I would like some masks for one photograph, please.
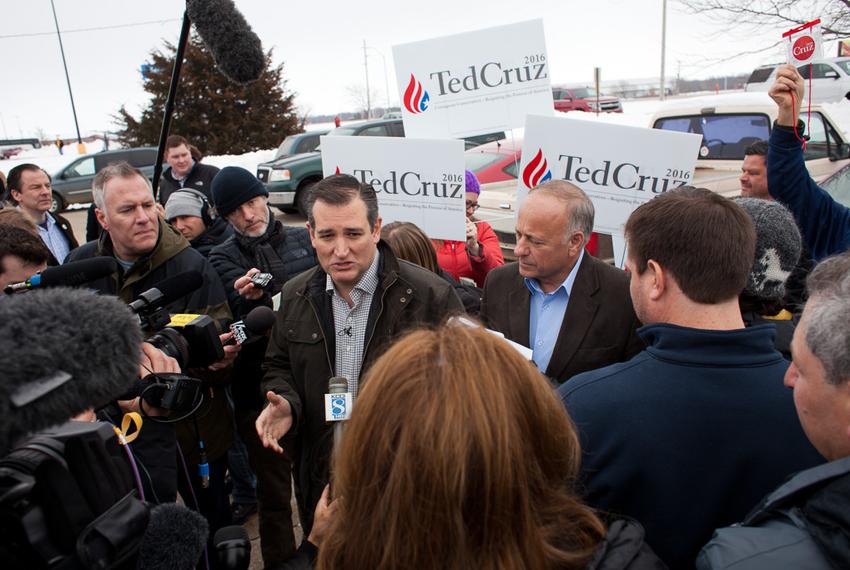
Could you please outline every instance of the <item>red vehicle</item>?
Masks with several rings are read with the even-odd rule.
[[[590,87],[576,86],[577,87],[563,86],[555,86],[553,89],[553,96],[555,109],[562,112],[575,111],[582,111],[586,112],[597,111],[597,101],[600,112],[622,112],[622,106],[618,98],[609,96],[601,95],[597,96],[596,90]]]
[[[522,139],[507,140],[492,142],[465,151],[466,167],[474,173],[482,185],[498,182],[516,180],[522,152]],[[586,248],[592,255],[596,256],[598,248],[598,234],[594,232],[591,235]],[[512,258],[512,252],[508,252],[508,258]],[[486,192],[487,188],[482,186],[482,191]],[[504,241],[500,235],[500,241]]]
[[[23,149],[20,147],[15,147],[11,148],[7,148],[0,150],[0,158],[4,159],[8,159],[17,155],[22,152]]]

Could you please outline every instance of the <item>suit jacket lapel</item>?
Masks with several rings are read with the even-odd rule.
[[[505,309],[509,319],[509,332],[506,336],[510,339],[524,346],[529,347],[530,342],[529,337],[530,292],[525,284],[523,277],[519,274],[517,268],[516,283],[510,290],[508,297],[508,304]]]
[[[576,276],[558,337],[546,373],[551,378],[558,378],[562,375],[581,344],[589,328],[598,309],[598,304],[593,296],[599,287],[595,265],[596,261],[586,251]]]

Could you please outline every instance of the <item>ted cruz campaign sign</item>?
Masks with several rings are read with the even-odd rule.
[[[334,137],[322,136],[321,140],[323,172],[325,176],[341,173],[349,174],[374,188],[378,197],[379,211],[384,224],[396,221],[413,222],[431,238],[465,241],[465,185],[464,142],[460,140],[424,140],[390,137]]]
[[[701,137],[695,134],[619,125],[556,117],[528,116],[526,124],[518,181],[517,200],[520,204],[532,188],[550,179],[563,179],[581,188],[593,200],[595,211],[594,231],[612,235],[616,264],[622,268],[624,255],[623,228],[631,212],[641,204],[666,191],[692,183]]]
[[[552,115],[554,109],[542,20],[534,20],[515,24],[394,46],[393,54],[406,136],[424,138],[457,138],[507,130],[524,125],[526,114]]]

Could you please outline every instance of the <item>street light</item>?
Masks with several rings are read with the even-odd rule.
[[[79,129],[77,117],[67,66],[60,32],[54,4],[54,0],[50,0],[58,39],[68,88],[72,109],[78,142],[78,153],[83,155],[86,151],[85,146],[82,142]]]
[[[391,105],[390,100],[390,94],[388,86],[388,76],[386,63],[386,59],[383,53],[379,50],[375,48],[370,46],[366,46],[364,41],[364,50],[369,49],[373,51],[379,55],[382,59],[383,66],[384,70],[385,82],[385,89],[387,101],[387,105],[386,112],[388,112]],[[365,54],[364,52],[364,57],[366,57]]]

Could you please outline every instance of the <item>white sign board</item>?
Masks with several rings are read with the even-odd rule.
[[[554,107],[542,20],[538,19],[504,26],[394,46],[393,54],[406,136],[424,138],[457,138],[496,132],[523,126],[527,114],[554,114]]]
[[[621,268],[624,261],[623,227],[632,211],[658,194],[692,182],[701,139],[700,135],[555,117],[528,116],[526,124],[518,181],[517,202],[521,204],[531,188],[549,179],[563,179],[580,187],[593,200],[595,211],[595,231],[611,235],[614,239],[615,261]]]
[[[420,140],[407,138],[323,136],[321,140],[323,171],[325,176],[341,173],[349,174],[373,186],[378,196],[379,210],[384,224],[396,221],[413,222],[432,239],[465,241],[465,178],[464,143],[460,140]]]

